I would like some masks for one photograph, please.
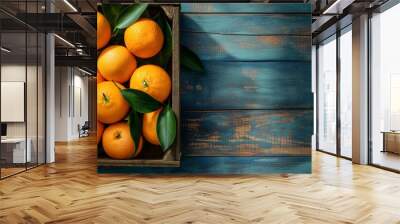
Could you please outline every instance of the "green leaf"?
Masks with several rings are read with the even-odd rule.
[[[134,154],[135,155],[139,147],[140,140],[141,134],[141,127],[142,129],[141,122],[139,117],[139,113],[133,110],[129,113],[128,119],[128,123],[130,128],[130,133],[135,145]]]
[[[102,6],[101,7],[104,15],[107,19],[111,25],[113,27],[114,27],[119,17],[123,11],[126,7],[124,5],[116,4],[102,4]]]
[[[168,21],[167,17],[163,13],[157,18],[157,22],[162,30],[164,35],[164,45],[161,51],[158,56],[159,58],[159,63],[165,70],[168,65],[169,62],[172,55],[172,30]]]
[[[204,68],[202,63],[198,56],[188,48],[182,45],[181,44],[180,58],[181,64],[185,67],[193,71],[200,72],[204,72]]]
[[[158,138],[160,142],[161,147],[164,152],[168,150],[171,147],[174,142],[176,137],[177,125],[177,121],[176,116],[170,105],[167,105],[160,114],[158,118],[157,125],[157,132]]]
[[[120,89],[121,93],[124,98],[130,105],[132,109],[140,113],[148,113],[154,111],[158,109],[162,106],[162,104],[146,93],[139,90],[131,89]]]
[[[119,17],[117,21],[114,29],[124,29],[131,25],[132,24],[141,17],[141,16],[146,9],[148,5],[147,3],[136,3],[126,8]]]

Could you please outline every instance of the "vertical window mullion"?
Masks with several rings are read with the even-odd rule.
[[[39,30],[37,30],[36,33],[36,78],[36,166],[40,165],[39,164]],[[39,14],[39,0],[37,0],[36,3],[36,13]]]
[[[340,114],[341,110],[340,106],[341,100],[340,94],[341,90],[340,91],[341,77],[340,54],[340,38],[341,34],[340,30],[337,30],[336,35],[336,154],[341,157],[341,119]]]
[[[315,57],[316,63],[316,99],[316,103],[315,107],[316,113],[316,150],[319,150],[319,74],[320,76],[319,71],[319,44],[317,44],[316,47],[316,53]]]
[[[24,106],[24,110],[25,130],[25,170],[27,170],[28,166],[27,167],[28,157],[27,151],[28,147],[28,143],[27,139],[28,135],[27,131],[28,132],[27,126],[28,122],[27,115],[27,90],[28,86],[27,85],[28,77],[27,72],[28,74],[28,27],[26,23],[25,24],[25,85],[24,92],[25,90],[24,97],[25,95]],[[27,21],[27,0],[25,2],[25,21]]]
[[[368,101],[367,99],[368,105],[368,116],[367,114],[368,120],[367,128],[368,130],[368,157],[367,155],[368,164],[373,164],[373,155],[372,134],[372,87],[371,83],[372,75],[372,66],[371,62],[372,50],[372,22],[371,24],[372,17],[372,13],[370,10],[368,13],[368,33],[367,31],[368,45],[367,63],[368,69],[367,79],[368,87],[367,93]]]

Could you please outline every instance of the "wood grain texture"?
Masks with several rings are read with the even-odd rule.
[[[259,172],[282,172],[268,166],[267,159],[265,164],[255,162],[258,158],[275,156],[277,164],[281,163],[282,169],[288,172],[306,171],[299,166],[292,166],[285,162],[288,156],[310,158],[310,142],[312,133],[313,99],[311,91],[311,7],[306,4],[222,4],[209,3],[205,4],[182,4],[181,27],[181,43],[195,52],[203,62],[206,71],[200,74],[183,69],[181,80],[182,130],[182,152],[186,161],[192,161],[182,165],[182,170],[189,169],[185,166],[198,166],[202,169],[218,173],[234,172],[232,173],[250,172],[253,168]],[[304,160],[304,167],[308,166],[311,161]],[[218,161],[224,161],[227,166]]]
[[[249,61],[291,61],[296,60],[307,61],[311,61],[311,37],[307,36],[267,36],[235,35],[228,35],[208,33],[184,33],[181,37],[182,44],[192,50],[204,61],[208,60]]]
[[[287,156],[265,157],[266,156],[258,157],[240,157],[220,156],[216,157],[212,156],[182,156],[181,163],[181,167],[116,167],[98,166],[98,173],[130,173],[153,174],[199,174],[224,175],[228,174],[232,175],[237,174],[256,174],[279,173],[311,173],[311,156]]]
[[[172,104],[172,108],[175,114],[178,124],[180,123],[181,119],[180,111],[181,106],[180,91],[180,73],[181,75],[180,66],[180,8],[178,7],[168,6],[164,6],[164,9],[168,9],[170,13],[169,13],[172,18],[172,100],[173,100]],[[181,150],[180,141],[181,135],[181,131],[179,125],[176,131],[176,142],[174,143],[172,152],[168,154],[170,155],[167,159],[178,161],[180,160]]]
[[[303,35],[308,36],[311,34],[310,30],[311,28],[310,23],[311,19],[311,15],[296,15],[274,14],[264,14],[255,16],[251,14],[239,14],[235,15],[227,14],[182,14],[181,30],[184,32],[195,32],[212,33],[227,34],[250,35]]]
[[[181,101],[182,109],[186,110],[219,109],[274,109],[313,108],[313,96],[311,90],[311,67],[309,62],[234,62],[204,61],[205,72],[200,74],[186,70],[182,71],[181,83],[182,85],[181,92],[182,96]]]
[[[197,156],[257,156],[280,155],[310,155],[311,142],[311,137],[313,130],[313,110],[292,110],[288,111],[272,110],[240,110],[238,111],[197,111],[191,112],[187,111],[182,114],[182,127],[184,131],[182,134],[182,143],[184,155]]]
[[[293,4],[289,3],[276,3],[272,4],[258,3],[181,3],[181,12],[186,13],[264,13],[302,13],[311,14],[311,4],[303,4],[297,3]]]
[[[319,223],[330,224],[345,223],[398,224],[400,220],[400,175],[368,166],[353,164],[349,161],[318,152],[313,152],[312,174],[302,175],[206,175],[143,175],[121,174],[98,174],[96,166],[96,138],[85,138],[77,142],[71,142],[65,145],[56,145],[56,163],[42,166],[10,178],[0,181],[0,224],[29,223],[112,223],[171,224],[206,223],[237,224],[261,223],[280,224],[302,223],[306,224]]]

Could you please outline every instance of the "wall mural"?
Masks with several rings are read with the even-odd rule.
[[[267,3],[210,3],[154,4],[134,3],[129,5],[111,4],[99,5],[97,18],[98,74],[97,112],[98,120],[98,173],[118,172],[137,173],[195,173],[214,174],[311,173],[311,138],[313,130],[313,98],[311,90],[311,8],[309,4]]]

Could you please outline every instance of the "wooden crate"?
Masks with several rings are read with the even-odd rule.
[[[144,159],[139,158],[137,159],[122,160],[118,160],[107,158],[98,158],[97,161],[98,166],[121,166],[128,167],[126,166],[149,167],[179,167],[181,154],[180,147],[180,68],[179,55],[180,51],[179,30],[179,11],[180,13],[179,5],[167,4],[150,4],[153,5],[157,5],[161,7],[172,22],[171,27],[172,30],[172,74],[170,74],[172,79],[172,91],[171,96],[172,108],[176,115],[177,119],[177,131],[176,140],[174,144],[169,151],[166,152],[161,158],[157,159],[152,159],[148,158]],[[156,147],[149,144],[143,146],[142,153],[146,150],[146,147],[150,148],[154,148]],[[169,74],[171,71],[168,71]]]

